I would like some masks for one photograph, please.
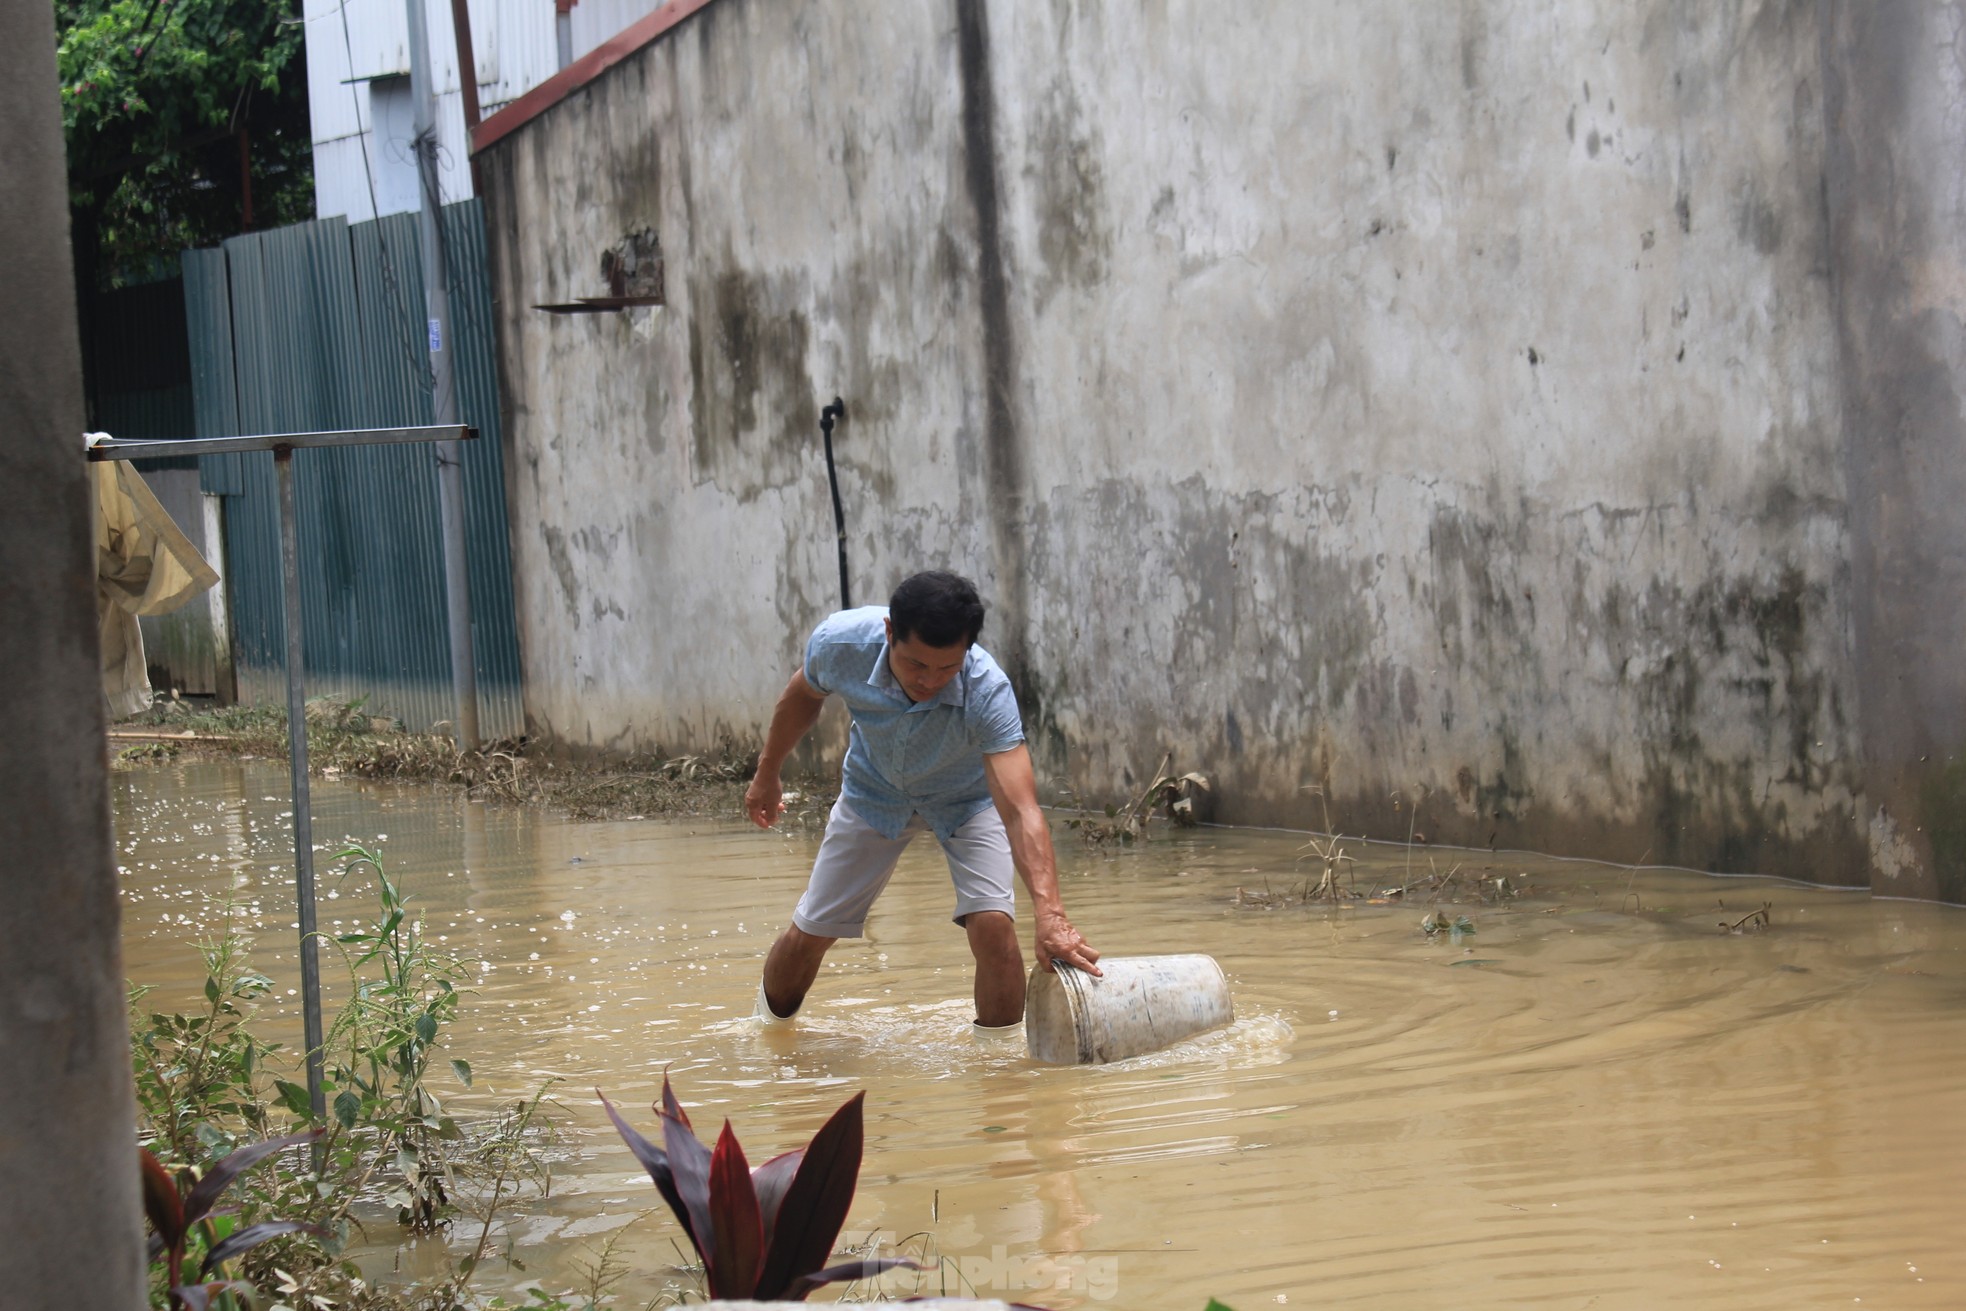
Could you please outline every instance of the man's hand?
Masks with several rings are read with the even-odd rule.
[[[768,771],[761,769],[754,776],[747,788],[744,798],[745,813],[759,828],[768,829],[776,823],[783,811],[783,792],[780,777],[776,770]]]
[[[1052,970],[1054,961],[1078,967],[1096,975],[1101,974],[1096,965],[1101,953],[1086,942],[1061,911],[1048,914],[1040,913],[1037,917],[1035,949],[1038,959],[1046,970]]]
[[[1034,773],[1026,746],[1020,743],[1008,750],[983,755],[986,781],[1005,828],[1015,866],[1025,882],[1033,904],[1036,929],[1035,946],[1038,959],[1048,971],[1056,959],[1098,975],[1099,952],[1089,946],[1066,917],[1059,895],[1055,856],[1047,822],[1037,801]]]
[[[802,670],[794,670],[777,702],[755,773],[745,793],[744,807],[747,817],[760,828],[768,829],[776,823],[783,811],[783,794],[780,772],[783,761],[817,720],[826,698],[805,680]]]

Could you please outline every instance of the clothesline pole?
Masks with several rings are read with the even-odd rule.
[[[291,445],[273,447],[278,489],[278,508],[286,637],[287,707],[303,1017],[307,1083],[312,1114],[317,1123],[325,1122],[323,1055],[324,1044],[318,954],[311,817],[311,799],[305,714],[300,575]]]
[[[154,441],[90,440],[86,458],[97,461],[271,450],[275,462],[286,640],[287,706],[306,1074],[312,1115],[317,1122],[325,1122],[324,1048],[314,876],[310,786],[305,715],[300,573],[292,455],[300,447],[330,447],[476,440],[478,431],[465,425],[451,424],[389,429],[349,430]]]

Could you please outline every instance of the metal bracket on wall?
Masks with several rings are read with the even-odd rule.
[[[554,314],[576,314],[617,312],[636,307],[664,305],[666,300],[660,296],[606,296],[579,298],[575,302],[552,304],[536,304],[531,308]]]

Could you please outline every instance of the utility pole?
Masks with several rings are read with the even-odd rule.
[[[435,97],[423,0],[407,0],[407,9],[416,154],[420,184],[419,229],[427,321],[427,342],[432,378],[432,425],[444,426],[458,422],[452,361],[455,343],[449,307],[441,227],[441,194],[438,181]],[[453,736],[459,751],[474,749],[479,741],[469,577],[465,548],[461,443],[449,441],[436,444],[445,571],[450,653],[455,703]],[[475,69],[460,68],[461,78],[475,77]]]

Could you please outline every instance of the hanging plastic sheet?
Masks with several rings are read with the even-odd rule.
[[[138,616],[169,613],[215,585],[219,577],[165,510],[135,469],[127,461],[103,461],[90,464],[94,482],[97,559],[97,596],[101,638],[102,682],[111,720],[126,718],[150,707],[152,697]]]

